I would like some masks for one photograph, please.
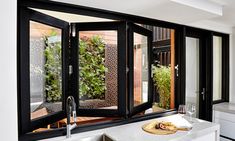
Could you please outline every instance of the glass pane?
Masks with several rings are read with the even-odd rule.
[[[152,66],[154,66],[153,69],[153,81],[154,85],[153,89],[154,89],[155,98],[153,106],[152,105],[153,112],[162,112],[166,110],[173,109],[175,108],[175,67],[177,67],[177,64],[175,64],[175,30],[173,29],[158,27],[153,27],[153,62]]]
[[[196,117],[198,117],[199,109],[199,39],[197,38],[186,37],[186,92],[186,105],[189,104],[194,104],[196,107]]]
[[[214,36],[213,37],[213,101],[217,100],[221,100],[222,98],[222,93],[221,95],[222,89],[222,37]]]
[[[62,66],[61,59],[61,29],[60,29],[43,24],[34,21],[30,21],[30,100],[31,116],[31,120],[56,112],[61,111],[62,109],[62,87],[61,70]]]
[[[136,33],[134,33],[134,106],[137,106],[148,101],[148,68],[148,48],[147,37]]]
[[[113,31],[109,30],[107,31],[80,31],[79,34],[79,95],[80,103],[79,107],[85,109],[117,109],[118,89],[117,76],[118,78],[117,65],[117,31]]]

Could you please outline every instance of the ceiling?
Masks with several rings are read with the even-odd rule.
[[[92,0],[53,0],[55,1],[91,7],[113,11],[146,17],[183,24],[188,25],[202,21],[209,21],[231,27],[235,26],[235,15],[232,13],[235,13],[235,0],[96,0],[98,1]]]
[[[32,9],[39,12],[44,13],[44,14],[52,16],[70,23],[83,22],[95,22],[114,21],[110,19],[109,19],[94,17],[81,15],[75,14],[66,13],[53,11],[47,10],[38,9],[34,8],[30,8]]]
[[[235,0],[209,0],[212,1],[217,2],[221,4],[223,8],[223,14],[224,15],[220,16],[210,19],[217,22],[223,23],[227,25],[233,26],[234,28],[235,24]]]

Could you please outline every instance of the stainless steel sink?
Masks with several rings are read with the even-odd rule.
[[[82,138],[78,139],[80,141],[116,141],[109,136],[105,134],[99,134],[101,135],[96,135]]]

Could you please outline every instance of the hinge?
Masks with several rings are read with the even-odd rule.
[[[76,35],[76,24],[71,24],[71,33],[72,37],[75,37]]]
[[[71,65],[69,65],[69,74],[70,76],[73,72],[73,66]]]
[[[126,68],[126,73],[128,73],[129,72],[129,68],[127,66]]]

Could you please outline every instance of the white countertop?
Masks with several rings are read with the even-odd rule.
[[[152,120],[169,121],[176,125],[181,125],[184,123],[188,124],[188,122],[184,119],[186,118],[187,120],[187,117],[183,117],[177,114],[165,117],[148,120],[132,123],[113,127],[96,130],[85,132],[74,134],[73,133],[71,139],[66,139],[65,136],[55,137],[57,138],[52,138],[44,140],[42,141],[79,141],[79,139],[95,135],[104,134],[104,133],[111,137],[115,140],[120,141],[151,141],[155,140],[164,141],[170,141],[168,140],[175,141],[188,141],[195,138],[205,135],[209,133],[214,132],[219,130],[219,125],[214,123],[209,122],[197,119],[193,119],[193,122],[194,121],[192,130],[188,131],[178,131],[174,134],[168,135],[154,135],[143,131],[141,127],[146,123],[148,123],[152,121]]]
[[[234,103],[222,102],[224,103],[214,104],[213,106],[213,110],[227,113],[235,114],[235,104]]]

